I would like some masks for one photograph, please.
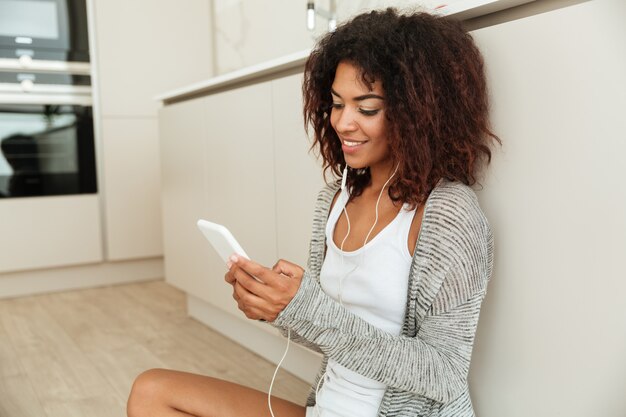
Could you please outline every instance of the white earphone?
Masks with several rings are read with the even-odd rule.
[[[345,167],[344,168],[341,183],[341,188],[342,192],[345,188],[347,179],[348,168],[347,163]]]

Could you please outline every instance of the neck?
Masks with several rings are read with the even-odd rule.
[[[390,163],[386,166],[382,167],[370,167],[371,183],[369,187],[373,192],[377,192],[381,191],[383,187],[387,184],[387,186],[393,182],[393,179],[389,180],[392,176],[392,175],[397,174],[397,166]]]

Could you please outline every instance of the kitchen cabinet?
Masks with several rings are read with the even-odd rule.
[[[317,194],[324,184],[321,165],[314,153],[309,151],[311,143],[304,131],[301,90],[302,73],[278,78],[272,81],[272,115],[274,138],[275,160],[276,212],[276,232],[278,256],[306,267],[313,214]]]
[[[238,309],[232,298],[232,288],[222,280],[227,268],[195,226],[197,219],[202,218],[227,225],[251,258],[270,267],[281,257],[306,267],[312,215],[317,194],[323,184],[320,167],[315,157],[308,153],[309,144],[304,131],[301,112],[301,72],[293,71],[267,77],[261,82],[249,85],[244,82],[225,91],[220,89],[202,97],[167,105],[159,111],[161,145],[165,280],[188,293],[188,313],[231,338],[244,344],[261,356],[277,362],[286,342],[271,326],[247,319]],[[303,379],[313,380],[321,358],[300,346],[292,346],[283,367]]]
[[[626,415],[625,390],[626,313],[623,302],[626,285],[622,258],[626,248],[626,193],[623,186],[626,120],[622,115],[626,106],[626,48],[625,3],[620,0],[596,0],[477,30],[472,33],[484,55],[492,100],[492,120],[496,133],[503,139],[503,146],[495,148],[493,164],[478,196],[495,233],[495,257],[494,274],[481,312],[470,379],[476,414],[482,416],[622,416]]]
[[[102,246],[99,203],[97,195],[86,195],[38,197],[28,197],[2,200],[0,206],[0,228],[3,236],[0,240],[0,273],[102,262]],[[4,294],[0,291],[0,298]]]
[[[163,249],[161,223],[161,185],[157,111],[159,104],[153,97],[161,91],[205,79],[213,75],[211,2],[204,0],[188,0],[184,7],[172,0],[87,0],[87,11],[91,65],[70,65],[74,70],[91,75],[93,99],[85,98],[93,107],[98,189],[98,194],[36,198],[22,198],[0,203],[0,229],[6,238],[0,243],[0,297],[162,277],[161,260]]]
[[[163,216],[166,280],[193,295],[238,317],[244,318],[232,300],[231,288],[222,282],[226,267],[196,228],[195,221],[200,217],[227,226],[252,259],[271,267],[277,259],[284,258],[306,266],[314,201],[322,184],[319,164],[308,152],[309,143],[304,132],[301,113],[300,74],[294,74],[209,95],[202,98],[166,106],[160,112],[161,148],[162,152]]]
[[[205,157],[206,173],[206,191],[208,202],[205,214],[206,219],[222,224],[229,228],[249,256],[261,263],[272,266],[277,257],[274,175],[274,164],[271,109],[271,83],[261,83],[216,94],[208,98],[205,116],[209,127]],[[224,283],[222,277],[226,270],[222,261],[205,241],[204,246],[207,252],[209,292],[205,295],[195,292],[196,295],[227,311],[240,315],[231,296],[232,288]]]
[[[106,228],[107,260],[120,260],[132,258],[149,258],[162,256],[161,208],[160,199],[160,165],[158,141],[158,123],[156,119],[145,119],[105,118],[102,122],[102,133],[107,142],[103,149],[103,167],[106,177],[102,183]]]
[[[195,293],[209,293],[209,282],[206,263],[207,243],[198,231],[195,224],[197,220],[205,214],[207,206],[205,149],[207,145],[208,125],[205,117],[208,99],[202,98],[161,109],[159,113],[159,125],[161,157],[162,213],[163,247],[166,255],[164,260],[165,276],[168,282],[188,292]]]

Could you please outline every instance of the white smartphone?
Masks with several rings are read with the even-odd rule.
[[[229,260],[229,257],[234,253],[244,257],[250,259],[241,246],[237,241],[229,230],[225,226],[205,220],[201,219],[196,223],[199,229],[210,243],[221,258],[226,264]]]

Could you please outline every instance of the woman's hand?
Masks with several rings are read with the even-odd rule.
[[[229,271],[225,276],[225,281],[234,286],[233,297],[238,303],[238,307],[248,318],[256,320],[274,321],[278,315],[289,303],[299,289],[304,271],[300,266],[284,260],[280,260],[270,269],[242,257],[233,255],[229,264]]]

